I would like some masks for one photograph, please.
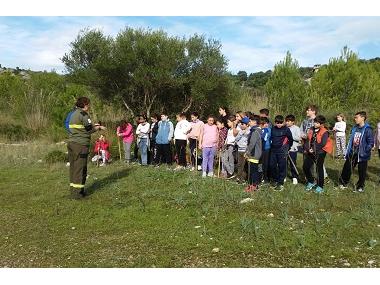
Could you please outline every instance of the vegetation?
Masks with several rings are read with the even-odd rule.
[[[288,181],[284,192],[278,192],[265,188],[251,196],[243,192],[243,187],[228,181],[216,179],[201,179],[198,174],[191,172],[174,172],[161,168],[145,168],[114,163],[104,168],[89,167],[88,189],[92,195],[81,201],[68,199],[68,169],[64,163],[50,164],[38,161],[44,157],[45,150],[65,150],[65,145],[48,145],[40,146],[29,144],[22,147],[0,145],[0,152],[7,155],[1,167],[0,196],[2,203],[0,210],[2,219],[0,251],[0,267],[17,267],[341,267],[379,267],[379,222],[380,198],[377,187],[379,161],[377,157],[369,164],[369,180],[365,193],[361,194],[336,189],[334,183],[343,163],[327,158],[327,169],[332,181],[326,186],[327,194],[304,193],[303,185],[292,186]],[[239,202],[248,197],[254,200],[244,204]],[[354,179],[358,179],[355,171]]]

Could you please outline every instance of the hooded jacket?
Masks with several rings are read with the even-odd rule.
[[[347,150],[345,158],[347,159],[351,156],[353,155],[353,142],[355,134],[356,131],[361,130],[362,130],[362,134],[361,134],[359,147],[358,154],[358,162],[371,160],[370,159],[371,155],[371,151],[374,145],[374,139],[373,132],[371,127],[368,123],[364,123],[366,124],[361,128],[357,125],[353,127],[349,140],[347,147]]]
[[[165,121],[159,121],[158,124],[158,132],[156,138],[156,143],[159,144],[169,144],[173,137],[174,131],[173,124],[169,119]]]
[[[252,126],[250,132],[250,136],[248,139],[248,143],[246,153],[248,157],[256,161],[253,162],[259,163],[258,162],[262,155],[262,144],[261,133],[261,129],[256,126]]]

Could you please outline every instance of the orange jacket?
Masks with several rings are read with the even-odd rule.
[[[316,139],[316,143],[321,145],[323,136],[326,132],[328,132],[326,128],[323,126],[321,126],[317,134]],[[328,136],[326,144],[322,147],[322,151],[323,150],[327,153],[331,154],[333,151],[333,145],[331,140],[329,136]],[[308,132],[308,135],[309,147],[311,142],[314,128],[310,128]]]

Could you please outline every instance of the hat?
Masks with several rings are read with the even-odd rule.
[[[241,123],[248,124],[249,122],[249,118],[247,117],[243,117],[241,121]]]

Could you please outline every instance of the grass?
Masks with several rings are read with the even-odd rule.
[[[183,171],[175,172],[160,168],[132,166],[128,167],[117,162],[104,168],[89,167],[88,189],[91,195],[82,201],[68,199],[68,168],[63,164],[46,164],[37,160],[43,159],[43,150],[65,150],[63,145],[38,146],[34,145],[18,146],[0,146],[0,150],[7,158],[0,168],[0,214],[1,218],[0,237],[0,267],[379,267],[380,222],[379,218],[380,198],[378,191],[378,158],[372,159],[369,170],[370,180],[363,194],[334,189],[332,182],[326,186],[327,193],[320,195],[304,192],[303,185],[286,184],[286,191],[278,192],[265,188],[252,195],[244,193],[241,186],[227,181],[209,178],[203,179],[197,174]],[[342,166],[342,162],[327,160],[327,169],[334,182]],[[241,204],[241,200],[248,197],[254,198],[252,202]]]

